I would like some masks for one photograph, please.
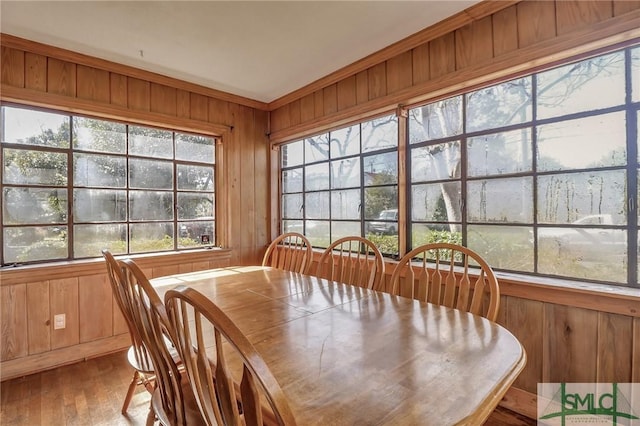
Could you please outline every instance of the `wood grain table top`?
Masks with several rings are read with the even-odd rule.
[[[262,267],[229,267],[152,279],[152,283],[162,298],[168,289],[180,284],[195,288],[223,309],[245,334],[261,354],[284,391],[299,425],[425,425],[482,424],[525,365],[526,357],[521,344],[508,330],[481,317],[457,310],[291,272]]]

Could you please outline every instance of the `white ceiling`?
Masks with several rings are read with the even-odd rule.
[[[26,1],[0,0],[0,30],[5,33],[128,65],[260,101],[270,102],[477,3],[477,0],[381,1],[62,1]]]

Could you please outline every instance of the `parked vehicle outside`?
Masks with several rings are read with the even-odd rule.
[[[376,221],[370,222],[367,230],[371,233],[380,234],[398,234],[398,209],[390,209],[381,211]]]

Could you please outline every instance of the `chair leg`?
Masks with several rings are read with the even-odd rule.
[[[135,389],[139,382],[139,372],[136,370],[134,370],[134,374],[128,389],[123,405],[122,410],[122,414],[126,414],[129,405],[135,391]]]

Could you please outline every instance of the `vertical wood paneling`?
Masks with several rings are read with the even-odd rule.
[[[106,274],[86,276],[79,277],[78,282],[79,317],[80,329],[80,342],[87,342],[111,336],[113,328],[112,320],[113,322],[112,290]]]
[[[127,80],[127,93],[128,107],[132,109],[146,111],[150,111],[150,82],[142,80],[136,78],[128,77]]]
[[[430,76],[429,53],[429,43],[425,43],[413,49],[412,54],[412,80],[414,85],[424,82],[429,80]]]
[[[518,45],[517,8],[515,4],[492,15],[493,43],[493,52],[495,57],[517,50]]]
[[[254,146],[254,169],[255,203],[255,234],[253,252],[253,264],[260,264],[262,255],[261,248],[266,246],[270,240],[269,226],[270,222],[270,194],[268,190],[260,190],[270,178],[269,157],[270,148],[267,134],[268,112],[264,111],[254,110],[254,133],[252,137],[255,141]]]
[[[364,70],[356,74],[356,98],[357,104],[363,104],[369,100],[369,90],[368,75],[368,71]]]
[[[25,52],[25,87],[28,89],[46,92],[47,88],[47,59],[45,56],[28,52]]]
[[[393,93],[399,91],[412,85],[413,81],[412,73],[413,69],[412,62],[412,51],[408,51],[389,59],[386,63],[386,84],[388,93]]]
[[[505,316],[506,318],[506,326],[522,344],[527,354],[527,363],[525,368],[516,380],[514,386],[520,389],[533,393],[537,392],[537,383],[542,380],[542,352],[545,329],[543,329],[544,304],[541,302],[511,297],[508,297],[506,307],[501,307],[501,310],[506,308]]]
[[[633,319],[633,338],[632,361],[632,382],[636,383],[640,383],[640,318],[637,317]]]
[[[543,382],[592,382],[596,381],[597,347],[598,312],[586,309],[559,305],[545,304],[544,321],[544,327],[547,333],[543,352]]]
[[[72,97],[76,96],[76,64],[63,61],[53,58],[48,58],[47,73],[47,92]]]
[[[314,92],[314,104],[315,118],[319,118],[323,116],[325,112],[324,111],[324,94],[323,90],[319,90]]]
[[[518,44],[520,48],[526,47],[535,43],[552,38],[556,36],[555,1],[544,1],[526,0],[516,4],[517,12]]]
[[[151,274],[147,273],[146,275],[148,279],[156,278],[175,274],[179,273],[179,265],[167,265],[169,266],[156,267],[152,268]]]
[[[255,195],[256,191],[255,170],[256,166],[255,159],[255,150],[257,142],[254,136],[255,120],[253,109],[241,106],[237,109],[239,113],[238,128],[233,130],[238,132],[238,142],[239,154],[241,159],[240,168],[240,193],[241,193],[239,209],[234,212],[240,216],[243,229],[239,229],[241,249],[241,264],[245,265],[250,264],[254,261],[253,255],[255,244],[256,216]]]
[[[181,263],[179,266],[179,272],[180,274],[193,272],[194,271],[192,263]]]
[[[0,66],[1,74],[1,83],[17,87],[24,87],[25,83],[25,56],[23,51],[17,50],[2,46],[0,51],[1,53],[1,62]]]
[[[478,63],[493,57],[493,45],[492,26],[491,15],[479,20],[475,21],[455,31],[456,69],[462,69],[474,66]]]
[[[176,113],[177,117],[184,118],[190,118],[191,110],[191,105],[190,92],[182,89],[178,89],[176,93]],[[208,114],[201,120],[206,122]]]
[[[115,299],[112,296],[111,300],[113,324],[113,335],[117,335],[127,333],[129,333],[128,327],[123,315]]]
[[[190,93],[190,118],[197,120],[207,121],[209,116],[209,101],[208,97],[194,93]]]
[[[616,16],[622,15],[626,13],[631,12],[635,10],[640,9],[640,1],[636,0],[613,0],[613,15]]]
[[[19,285],[4,286],[0,288],[0,319],[1,335],[0,360],[3,361],[14,359],[27,355],[27,319],[26,288],[26,284],[17,284]]]
[[[337,107],[338,111],[340,111],[357,105],[356,90],[356,77],[357,76],[353,75],[342,80],[337,83]]]
[[[77,65],[77,96],[80,98],[98,101],[108,103],[110,100],[110,77],[108,71],[98,69],[81,65]]]
[[[230,111],[230,105],[228,102],[220,100],[213,98],[209,98],[209,122],[222,124],[229,125],[233,125],[233,119],[232,115]]]
[[[560,35],[568,33],[587,26],[593,23],[605,20],[613,16],[612,2],[599,0],[565,0],[561,1],[556,1],[556,6],[557,34]]]
[[[190,264],[191,266],[191,270],[195,272],[196,271],[200,271],[204,270],[209,269],[209,262],[207,261],[203,262],[195,262]]]
[[[118,106],[127,107],[128,103],[127,101],[128,85],[127,77],[123,75],[114,73],[110,73],[110,83],[111,81],[110,90],[110,103]]]
[[[241,257],[240,252],[242,240],[243,226],[242,222],[243,218],[239,213],[241,208],[241,183],[240,172],[242,168],[241,147],[240,147],[242,135],[239,130],[234,128],[225,141],[225,167],[227,171],[226,179],[228,194],[227,204],[225,208],[227,212],[228,222],[227,227],[229,231],[228,234],[229,246],[235,248],[232,253],[230,260],[231,264],[240,264]],[[238,117],[238,104],[229,105],[230,113],[234,117]]]
[[[329,115],[337,112],[337,84],[333,84],[328,86],[323,89],[323,99],[324,115]]]
[[[387,94],[386,77],[386,63],[381,63],[368,69],[368,88],[369,100],[375,99],[379,97],[385,96]]]
[[[443,36],[429,42],[429,54],[430,78],[433,79],[455,71],[455,41],[453,32]]]
[[[79,310],[78,287],[78,278],[68,278],[64,279],[50,280],[50,306],[52,330],[51,339],[51,350],[74,345],[79,343]],[[58,314],[66,314],[66,328],[57,330],[53,329],[54,316]]]
[[[601,382],[606,383],[611,382],[626,383],[631,381],[632,373],[633,322],[631,317],[626,316],[600,312],[598,316],[598,335],[597,358],[597,382]]]
[[[177,96],[176,89],[171,87],[154,83],[151,83],[150,88],[150,111],[169,115],[176,116],[177,112]]]
[[[29,283],[26,289],[26,297],[28,313],[27,317],[28,347],[28,353],[31,355],[51,350],[51,331],[53,327],[51,320],[49,300],[50,296],[48,281],[42,281]]]
[[[297,99],[289,104],[289,117],[290,125],[292,126],[299,125],[301,122],[301,103],[300,99]]]
[[[312,93],[301,98],[301,122],[305,122],[313,120],[315,117],[315,111],[314,94]]]

